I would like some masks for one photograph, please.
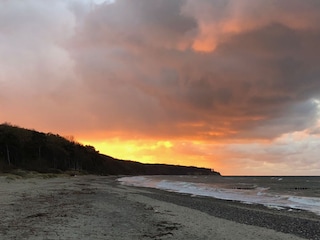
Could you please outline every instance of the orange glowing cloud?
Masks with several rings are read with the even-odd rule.
[[[203,52],[211,52],[230,35],[237,34],[244,32],[255,30],[272,23],[279,23],[294,29],[298,30],[315,29],[319,27],[314,22],[320,20],[318,14],[308,14],[315,11],[311,3],[310,5],[297,2],[291,3],[293,7],[287,8],[287,4],[278,4],[263,2],[258,0],[254,2],[250,0],[239,1],[235,0],[231,1],[227,4],[222,4],[217,1],[210,2],[201,0],[196,2],[188,1],[182,12],[188,16],[192,16],[197,19],[198,27],[198,33],[192,45],[193,50]],[[278,14],[279,8],[283,11],[282,14]],[[297,18],[298,13],[301,17]]]
[[[203,52],[207,52],[208,53],[214,51],[217,45],[215,41],[212,39],[196,39],[193,44],[192,47],[195,51]]]

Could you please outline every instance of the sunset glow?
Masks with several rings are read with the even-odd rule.
[[[182,165],[191,166],[206,166],[213,169],[216,164],[215,160],[213,156],[208,157],[202,157],[198,155],[200,153],[197,151],[205,151],[208,149],[203,149],[202,143],[190,143],[190,141],[184,142],[180,141],[176,142],[166,141],[149,141],[151,140],[141,141],[137,140],[133,141],[130,141],[115,139],[104,141],[105,142],[83,141],[81,140],[80,142],[86,145],[93,145],[99,152],[113,156],[117,157],[117,158],[126,160],[130,160],[134,159],[144,163],[161,163]]]
[[[214,40],[210,39],[205,39],[203,40],[197,40],[193,43],[192,48],[196,51],[202,52],[206,52],[210,53],[210,52],[214,51],[217,45]]]
[[[320,1],[283,0],[279,1],[247,0],[218,1],[214,0],[164,0],[156,3],[146,0],[118,0],[114,1],[68,0],[44,1],[39,0],[11,1],[0,1],[0,121],[36,130],[74,137],[80,143],[93,146],[102,153],[121,159],[138,161],[146,163],[164,163],[213,168],[225,175],[320,175],[320,66]]]

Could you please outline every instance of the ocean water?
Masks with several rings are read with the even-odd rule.
[[[320,177],[286,177],[230,177],[208,176],[138,176],[134,177],[127,177],[119,178],[118,181],[123,185],[144,187],[160,189],[173,192],[190,194],[192,196],[204,196],[227,200],[239,201],[248,204],[261,204],[271,208],[288,210],[297,209],[310,211],[320,215]]]

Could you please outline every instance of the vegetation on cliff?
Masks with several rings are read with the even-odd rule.
[[[117,175],[121,174],[126,175],[152,175],[159,174],[164,175],[168,174],[173,175],[200,174],[220,175],[219,173],[207,168],[190,167],[161,164],[144,164],[132,161],[119,160],[109,156],[101,154],[92,146],[85,146],[76,142],[71,138],[68,139],[59,135],[50,133],[44,133],[32,130],[22,128],[8,124],[0,124],[0,171],[4,172],[17,168],[41,172],[61,172],[70,170],[81,171],[94,174],[113,175]]]

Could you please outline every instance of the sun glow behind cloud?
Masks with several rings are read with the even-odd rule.
[[[94,146],[99,152],[125,160],[134,160],[145,163],[160,163],[180,165],[195,166],[201,167],[206,166],[213,169],[213,168],[217,167],[216,161],[208,149],[204,148],[203,144],[199,142],[185,141],[169,141],[147,140],[135,140],[113,139],[102,141],[79,140],[82,144]],[[204,152],[206,156],[203,155]]]
[[[99,141],[97,142],[93,140],[92,141],[80,140],[81,143],[88,145],[93,145],[98,150],[102,153],[116,157],[120,159],[127,160],[137,160],[144,163],[168,163],[173,162],[172,158],[174,154],[174,151],[172,151],[173,146],[172,142],[168,141],[136,140],[132,140],[118,139],[116,138],[103,141]],[[174,160],[183,164],[183,160],[182,162],[179,158]]]
[[[156,163],[177,164],[191,166],[206,167],[218,170],[224,175],[274,175],[276,169],[278,175],[304,175],[307,169],[310,175],[318,175],[320,168],[319,163],[315,160],[318,156],[318,150],[320,147],[319,137],[315,136],[311,136],[305,132],[297,132],[292,134],[286,134],[270,142],[253,143],[249,142],[227,144],[223,143],[194,142],[190,140],[183,141],[181,140],[171,141],[110,139],[105,141],[90,141],[80,140],[81,143],[94,146],[102,153],[126,160],[136,160],[145,163]],[[288,162],[296,167],[288,172]]]

